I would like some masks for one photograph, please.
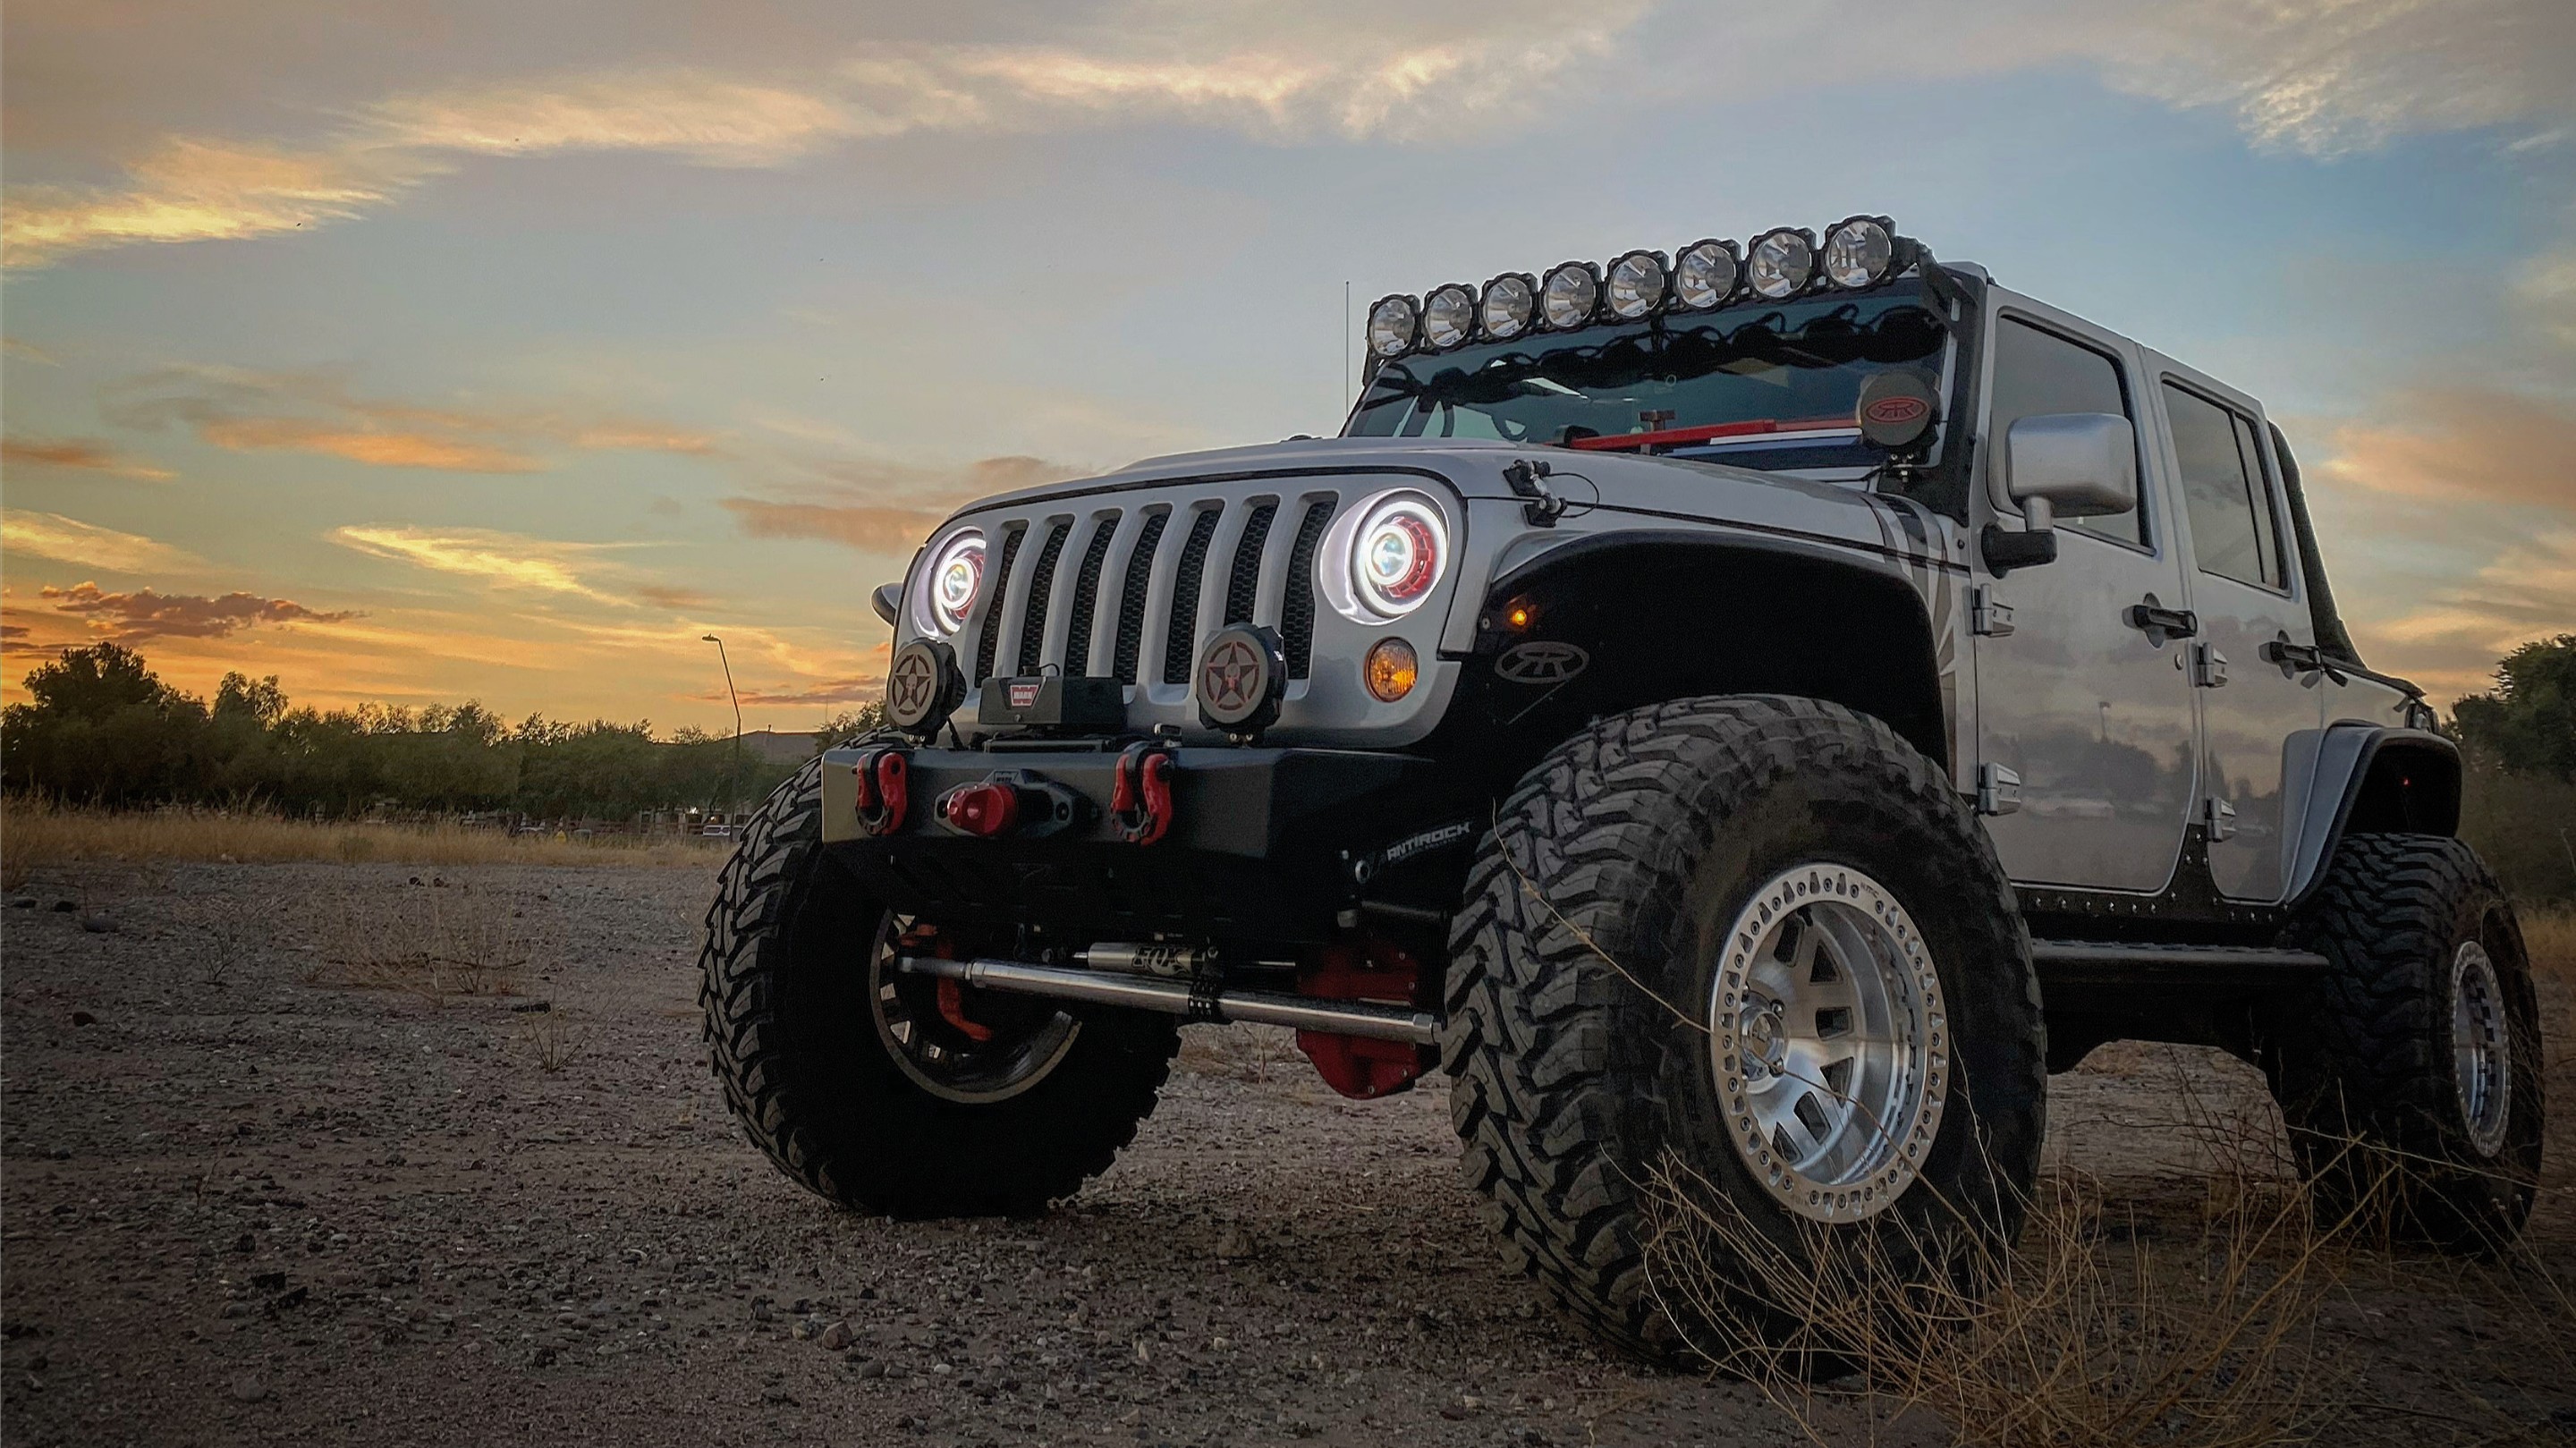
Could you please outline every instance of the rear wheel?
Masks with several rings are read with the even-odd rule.
[[[2545,1125],[2537,1006],[2522,940],[2510,904],[2472,849],[2455,838],[2388,834],[2351,836],[2342,843],[2302,930],[2303,943],[2328,957],[2330,969],[2284,1018],[2271,1071],[2294,1145],[2316,1184],[2322,1209],[2336,1218],[2356,1213],[2400,1236],[2463,1252],[2493,1250],[2518,1233],[2534,1203]]]
[[[1603,1337],[1650,1358],[1732,1357],[1786,1346],[1808,1370],[1829,1370],[1846,1347],[1815,1340],[1782,1292],[1781,1262],[1812,1263],[1821,1277],[1856,1259],[1903,1280],[1942,1271],[1953,1246],[2008,1241],[2036,1170],[2044,1114],[2045,1040],[2026,936],[1992,846],[1940,771],[1877,721],[1810,699],[1730,697],[1678,701],[1602,720],[1560,746],[1525,777],[1483,842],[1453,939],[1442,1047],[1466,1169],[1513,1261]]]
[[[826,1198],[856,1210],[906,1217],[1034,1213],[1106,1167],[1152,1109],[1178,1040],[1170,1018],[1117,1011],[1068,1012],[1033,998],[999,995],[892,970],[895,954],[971,954],[1009,941],[981,941],[972,925],[899,917],[868,896],[821,850],[818,762],[778,789],[748,826],[707,917],[700,992],[713,1068],[747,1134],[784,1172]]]

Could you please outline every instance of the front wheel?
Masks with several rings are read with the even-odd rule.
[[[2026,934],[1992,846],[1941,771],[1878,722],[1830,704],[1794,698],[1727,697],[1680,700],[1602,720],[1557,748],[1521,781],[1483,842],[1453,939],[1443,1049],[1469,1182],[1485,1195],[1509,1256],[1600,1335],[1649,1358],[1730,1357],[1799,1342],[1802,1325],[1776,1292],[1780,1261],[1810,1261],[1825,1274],[1854,1247],[1881,1270],[1919,1279],[1959,1260],[1952,1246],[2009,1241],[2036,1170],[2044,1118],[2045,1036]],[[1672,1227],[1695,1212],[1732,1224],[1715,1235]]]
[[[1008,940],[981,941],[972,923],[925,921],[895,914],[867,896],[821,849],[819,761],[780,787],[748,826],[707,915],[700,994],[713,1069],[747,1134],[785,1173],[827,1199],[856,1210],[910,1218],[1034,1213],[1107,1167],[1152,1109],[1179,1039],[1170,1018],[1110,1010],[1071,1013],[1033,998],[997,995],[892,969],[895,954],[970,954]]]

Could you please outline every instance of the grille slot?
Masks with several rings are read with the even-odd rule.
[[[1289,560],[1282,611],[1281,633],[1290,679],[1309,678],[1317,603],[1314,579],[1314,556],[1335,508],[1335,500],[1323,499],[1311,503],[1298,530]]]
[[[1095,520],[1093,534],[1079,566],[1070,603],[1064,650],[1064,674],[1083,677],[1088,671],[1096,603],[1103,564],[1120,517],[1113,512]]]
[[[1252,621],[1257,599],[1260,569],[1266,537],[1277,511],[1277,503],[1261,503],[1247,517],[1244,530],[1235,547],[1227,590],[1224,620],[1228,625]]]
[[[1211,507],[1198,512],[1179,558],[1163,660],[1162,683],[1175,684],[1188,681],[1195,642],[1196,617],[1208,550],[1220,516],[1220,509]]]
[[[1113,646],[1112,666],[1116,678],[1124,685],[1137,683],[1145,615],[1155,555],[1170,514],[1167,510],[1151,513],[1145,520],[1129,559],[1122,590],[1119,618]]]
[[[1012,528],[1005,537],[997,565],[990,575],[992,588],[978,645],[975,683],[991,676],[997,655],[1002,621],[1008,602],[1007,592],[1013,567],[1025,528]]]
[[[1041,663],[1046,615],[1050,604],[1056,565],[1070,530],[1070,523],[1058,523],[1050,530],[1034,567],[1030,589],[1025,605],[1019,636],[1016,674],[1029,675],[1037,672]]]

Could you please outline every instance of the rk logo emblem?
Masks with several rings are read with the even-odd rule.
[[[1230,712],[1246,708],[1258,699],[1263,683],[1263,663],[1249,642],[1238,638],[1226,640],[1210,653],[1203,668],[1201,692],[1209,707],[1220,712]]]
[[[927,650],[906,652],[894,662],[890,674],[888,698],[892,710],[899,718],[916,719],[931,705],[936,687],[933,662]]]

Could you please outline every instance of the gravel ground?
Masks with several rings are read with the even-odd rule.
[[[1042,1221],[893,1224],[839,1214],[791,1185],[742,1141],[705,1070],[694,1001],[696,924],[709,884],[696,870],[187,865],[51,872],[26,886],[37,907],[5,911],[0,1006],[0,1409],[10,1443],[1031,1443],[1788,1444],[1804,1437],[1749,1387],[1642,1370],[1595,1353],[1507,1274],[1455,1175],[1441,1084],[1375,1104],[1333,1097],[1279,1033],[1196,1035],[1158,1111],[1113,1171]],[[2203,1053],[2121,1046],[2053,1087],[2057,1159],[2185,1196],[2206,1164],[2188,1136],[2164,1129],[2179,1098],[2262,1120],[2259,1081]],[[2393,1278],[2328,1310],[2388,1395],[2418,1401],[2454,1382],[2541,1419],[2576,1400],[2518,1381],[2481,1309]],[[1857,1409],[1829,1407],[1826,1430],[1860,1442]],[[1941,1441],[1911,1421],[1871,1442]],[[2565,1211],[2546,1225],[2564,1269]]]

